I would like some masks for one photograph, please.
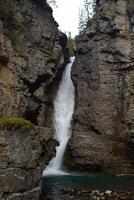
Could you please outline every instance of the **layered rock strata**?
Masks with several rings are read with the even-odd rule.
[[[55,21],[52,15],[52,10],[48,5],[46,0],[28,0],[24,1],[12,0],[1,0],[0,3],[0,199],[3,200],[7,199],[10,200],[35,200],[39,199],[40,193],[40,185],[42,172],[48,162],[54,154],[54,148],[57,144],[52,138],[52,125],[53,99],[55,95],[60,75],[65,66],[68,61],[68,52],[66,47],[67,39],[66,35],[58,31],[58,25]],[[31,122],[35,125],[34,129],[22,130],[26,127],[19,127],[17,123],[23,123],[22,118]]]
[[[96,7],[96,12],[91,21],[91,26],[83,33],[76,37],[76,60],[73,66],[72,73],[72,78],[76,88],[76,104],[74,116],[73,131],[73,135],[68,150],[70,156],[66,162],[72,161],[71,166],[76,169],[91,170],[116,171],[128,173],[134,172],[134,124],[134,20],[134,10],[133,1],[119,0],[113,1],[107,0],[98,0]]]
[[[17,130],[0,130],[0,199],[3,200],[7,199],[8,200],[38,200],[41,192],[41,176],[43,169],[53,155],[56,143],[51,136],[51,130],[46,128],[39,128],[37,127],[33,130],[23,130],[25,131]]]

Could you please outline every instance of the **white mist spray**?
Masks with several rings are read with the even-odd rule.
[[[46,168],[43,173],[44,176],[48,175],[61,174],[65,174],[65,172],[61,170],[63,158],[67,143],[71,135],[71,123],[72,117],[74,110],[74,105],[75,91],[71,78],[71,68],[74,61],[74,56],[72,59],[71,57],[71,62],[67,65],[65,70],[63,74],[62,80],[59,87],[58,93],[56,99],[54,103],[54,123],[55,135],[55,139],[59,142],[59,146],[57,147],[56,148],[56,156],[51,160]]]

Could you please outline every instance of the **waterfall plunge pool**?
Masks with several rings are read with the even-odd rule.
[[[47,176],[43,177],[43,184],[45,188],[51,188],[51,187],[59,189],[67,187],[72,188],[79,188],[83,189],[87,188],[96,189],[125,189],[129,190],[134,189],[134,175],[127,175],[119,174],[115,175],[99,173],[79,172],[70,172],[65,175],[61,175]]]
[[[132,192],[132,198],[126,197],[127,200],[129,199],[133,199],[134,185],[134,175],[125,175],[121,174],[115,175],[110,175],[101,173],[77,172],[68,172],[68,174],[66,175],[61,175],[47,176],[43,177],[42,182],[43,182],[44,200],[71,200],[69,199],[78,200],[90,200],[89,196],[89,192],[87,194],[83,192],[85,191],[97,191],[95,190],[104,191],[110,191],[108,190],[115,191],[118,195],[118,191],[124,191],[122,192],[128,191]],[[65,192],[66,191],[74,191],[72,190],[77,191],[81,190],[82,191],[80,196],[77,196],[76,191],[72,196],[68,196]]]
[[[71,78],[71,68],[75,58],[71,58],[70,63],[67,65],[62,78],[54,104],[54,121],[53,121],[55,132],[55,137],[58,141],[60,145],[56,149],[56,156],[51,160],[46,168],[43,173],[43,187],[42,191],[43,195],[42,200],[68,200],[72,199],[77,200],[91,199],[88,197],[84,197],[74,196],[74,198],[64,195],[66,194],[62,191],[67,188],[74,189],[83,189],[81,190],[89,189],[93,190],[96,189],[113,190],[111,189],[126,190],[134,190],[134,176],[124,175],[125,176],[114,175],[110,175],[94,173],[78,172],[66,172],[62,170],[62,166],[63,158],[67,143],[71,135],[71,123],[74,107],[75,94],[75,90]]]

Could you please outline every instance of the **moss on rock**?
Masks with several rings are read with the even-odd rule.
[[[29,121],[25,119],[20,117],[15,117],[11,116],[9,117],[0,117],[0,127],[1,129],[6,128],[10,130],[15,129],[20,129],[22,130],[29,129],[27,130],[32,129],[34,128],[34,125]]]
[[[26,60],[28,59],[28,54],[21,49],[19,48],[14,48],[14,49],[18,54],[18,55]]]
[[[58,60],[56,56],[55,57],[54,53],[49,50],[44,48],[40,48],[39,50],[44,53],[45,56],[49,58],[49,59],[53,61],[58,62]]]

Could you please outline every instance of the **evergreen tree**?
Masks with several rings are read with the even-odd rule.
[[[79,11],[79,24],[78,28],[79,32],[82,32],[86,27],[86,22],[85,18],[84,11],[85,10],[81,9]]]
[[[87,28],[87,25],[94,13],[95,5],[96,5],[96,1],[94,0],[84,0],[83,6],[84,7],[80,9],[79,14],[79,25],[78,29],[79,27],[79,32],[81,33],[83,31]]]
[[[74,40],[71,35],[71,32],[68,32],[67,36],[68,38],[67,46],[69,51],[69,56],[72,56],[70,57],[74,56]]]

